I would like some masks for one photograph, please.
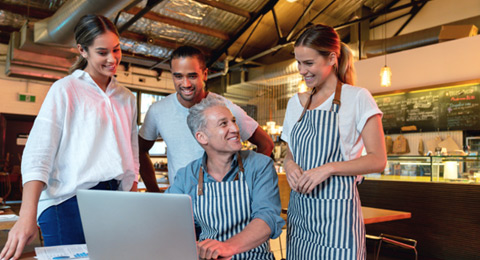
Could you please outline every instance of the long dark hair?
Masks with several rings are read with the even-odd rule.
[[[92,45],[96,37],[108,31],[112,32],[119,36],[117,29],[113,23],[107,18],[100,15],[96,15],[90,14],[82,17],[79,21],[75,27],[74,31],[76,43],[81,45],[84,50],[88,52],[88,47]],[[78,69],[85,69],[87,65],[87,60],[80,54],[78,58],[69,70],[69,74]]]
[[[337,55],[337,65],[334,65],[335,72],[337,77],[341,82],[354,85],[355,77],[355,73],[353,65],[353,56],[351,50],[346,44],[342,43],[336,31],[331,27],[326,25],[318,24],[306,29],[299,37],[295,43],[294,47],[303,46],[308,47],[313,49],[326,58],[333,52]]]

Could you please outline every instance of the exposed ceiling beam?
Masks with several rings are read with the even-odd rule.
[[[130,39],[140,42],[146,43],[163,47],[171,49],[175,49],[182,45],[183,43],[174,42],[161,39],[147,35],[134,32],[130,31],[126,31],[121,33],[121,36]],[[201,50],[205,53],[207,54],[211,52],[211,50],[203,47],[190,44],[189,45],[197,48]]]
[[[258,20],[255,26],[251,31],[249,35],[242,45],[240,49],[237,53],[233,59],[235,61],[241,54],[244,48],[251,37],[256,30],[256,29],[261,22],[264,16],[263,14]]]
[[[406,8],[410,8],[410,7],[418,5],[420,3],[426,3],[430,1],[431,0],[412,0],[411,2],[400,6],[389,9],[385,12],[379,12],[360,18],[335,26],[333,27],[337,30],[351,25],[368,19],[373,19],[379,16],[405,9]]]
[[[155,12],[150,11],[143,16],[145,18],[174,26],[184,29],[203,34],[212,36],[223,40],[227,40],[230,38],[228,34],[222,31],[209,28],[191,23],[186,22],[182,21],[169,17],[163,15]],[[139,13],[143,10],[138,7],[134,7],[125,12],[134,15]]]
[[[160,39],[151,37],[147,35],[141,34],[134,32],[130,31],[126,31],[121,33],[121,36],[124,37],[140,42],[149,43],[155,45],[161,46],[167,48],[174,49],[178,47],[179,45],[173,42],[167,41]]]
[[[394,17],[385,21],[381,22],[370,27],[370,29],[373,29],[380,26],[385,25],[383,24],[389,23],[398,19],[402,18],[406,16],[411,15],[410,11],[409,13],[408,11],[407,13],[400,15],[396,17]]]
[[[240,16],[242,16],[248,19],[252,18],[251,17],[251,14],[247,11],[231,5],[227,4],[226,3],[214,0],[194,0],[197,2],[214,7],[221,10],[236,14]]]
[[[337,0],[333,0],[320,11],[311,19],[310,20],[307,24],[307,25],[310,24],[322,14]]]
[[[306,22],[306,27],[312,24],[314,21],[316,19],[328,9],[336,0],[333,0],[320,11],[307,23]],[[302,32],[303,32],[303,28],[302,30],[298,30],[291,38],[292,40],[297,38],[298,35]]]
[[[414,6],[411,11],[411,16],[405,22],[397,31],[394,35],[394,36],[398,36],[401,32],[410,22],[418,13],[425,5],[427,3],[423,3],[417,6]]]
[[[145,7],[133,17],[119,28],[118,27],[118,32],[121,33],[124,31],[125,31],[133,24],[141,18],[147,13],[154,7],[158,4],[164,0],[148,0],[148,1]]]
[[[286,37],[286,42],[288,42],[291,40],[294,33],[297,27],[301,21],[311,9],[312,8],[315,1],[316,0],[311,0],[310,4],[309,4],[303,12],[301,16],[299,17],[294,25],[287,36]]]
[[[160,64],[165,60],[155,57],[149,56],[133,53],[126,51],[122,51],[122,62],[129,63],[141,66],[147,68],[149,68],[157,64],[156,68],[167,69],[169,70],[169,64],[162,64],[166,66],[158,66],[158,64]]]
[[[0,8],[1,10],[5,10],[13,13],[22,15],[27,16],[27,13],[29,18],[39,19],[43,19],[47,18],[51,16],[55,13],[54,11],[39,9],[40,8],[29,7],[25,5],[21,5],[9,4],[1,2],[0,3]]]
[[[283,36],[281,28],[279,24],[278,19],[276,15],[275,9],[273,8],[271,9],[274,21],[275,26],[277,33],[278,38],[281,39],[283,38]]]
[[[273,9],[273,8],[278,1],[279,0],[269,0],[261,9],[261,10],[253,15],[243,26],[238,32],[225,43],[222,46],[219,50],[213,53],[207,64],[207,67],[209,67],[223,54],[228,51],[228,49],[232,44],[236,42],[241,35],[262,15],[266,14],[268,12]]]

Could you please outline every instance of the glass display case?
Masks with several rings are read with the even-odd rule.
[[[385,169],[382,173],[372,174],[365,175],[367,179],[371,179],[409,181],[434,182],[476,183],[480,184],[480,155],[458,156],[451,156],[388,156],[388,160]]]

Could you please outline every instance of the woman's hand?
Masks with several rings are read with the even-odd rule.
[[[288,147],[287,145],[287,151],[286,156],[284,160],[284,167],[286,174],[287,180],[291,189],[298,192],[297,187],[298,179],[302,176],[303,172],[303,171],[299,165],[293,160],[293,156]]]
[[[323,182],[331,176],[333,171],[332,163],[329,163],[316,168],[314,168],[304,172],[302,176],[298,179],[297,184],[297,186],[298,192],[306,194],[311,193],[316,186]]]
[[[0,254],[0,259],[19,259],[24,249],[25,245],[30,244],[37,236],[38,232],[38,228],[36,224],[35,218],[24,218],[20,217],[8,234],[8,238],[6,243],[3,249]]]
[[[284,167],[285,168],[287,180],[291,189],[298,192],[297,187],[298,186],[297,184],[299,179],[303,174],[303,170],[292,160],[286,163]]]

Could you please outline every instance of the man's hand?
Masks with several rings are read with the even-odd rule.
[[[197,246],[198,251],[200,260],[201,259],[231,259],[232,257],[235,253],[235,249],[226,242],[222,242],[215,240],[209,239],[207,239],[203,241],[198,243]]]

